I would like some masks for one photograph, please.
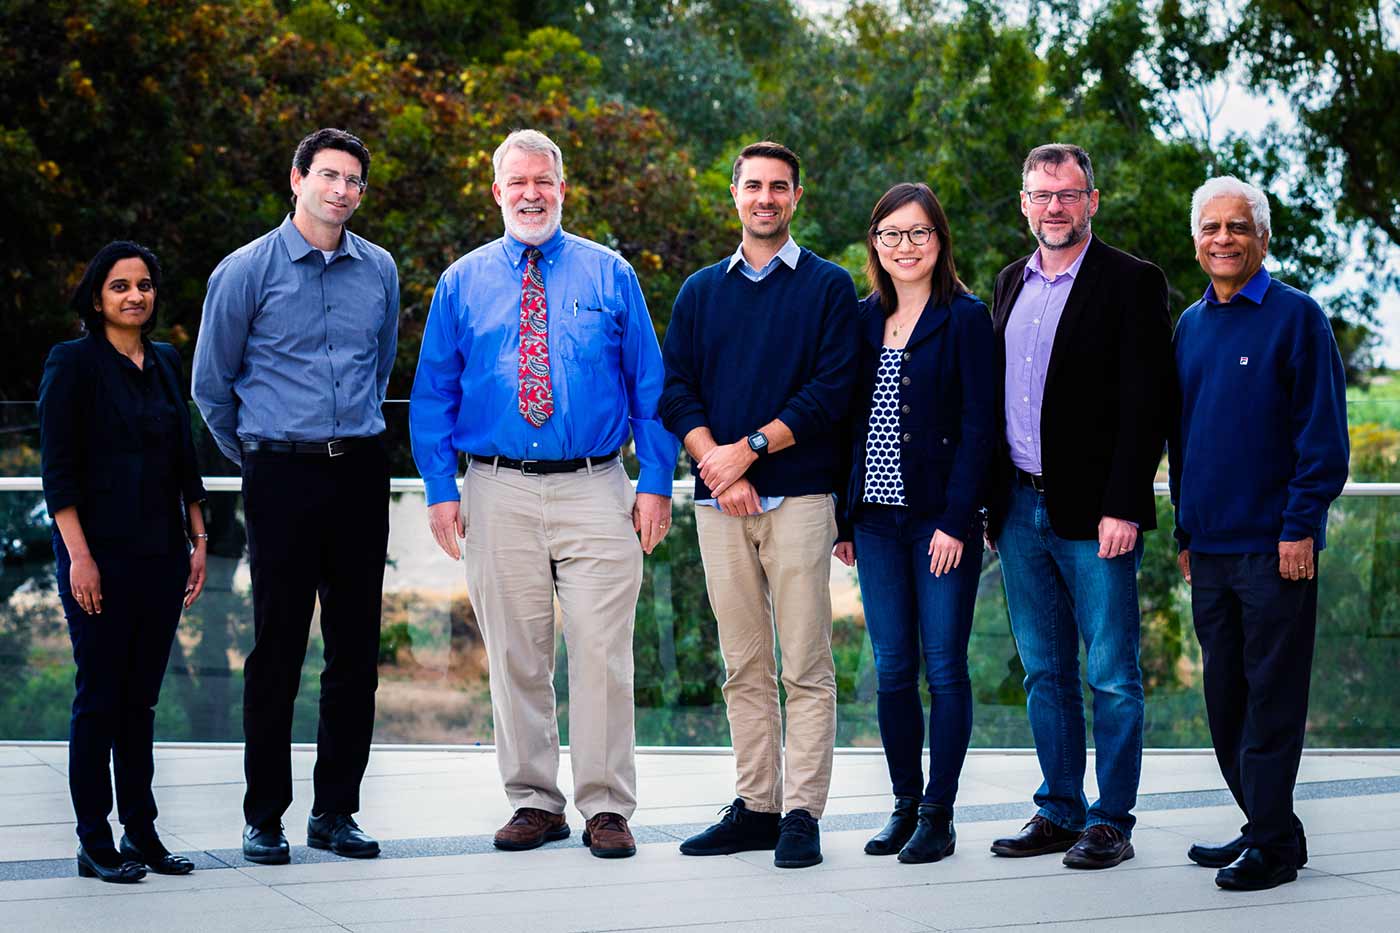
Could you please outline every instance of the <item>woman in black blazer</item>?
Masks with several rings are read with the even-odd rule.
[[[972,699],[967,653],[982,558],[982,510],[994,439],[996,379],[992,324],[987,308],[957,278],[947,217],[933,192],[924,184],[897,184],[874,207],[869,229],[867,273],[874,291],[861,305],[860,377],[853,414],[852,465],[837,556],[857,569],[877,675],[877,715],[896,800],[889,824],[864,847],[868,855],[898,854],[900,862],[934,862],[954,852],[953,803],[971,733]],[[918,679],[922,656],[932,703],[929,712],[930,773],[926,784],[922,772],[924,729]]]
[[[150,342],[161,272],[155,256],[139,244],[119,240],[104,247],[88,266],[70,301],[86,328],[86,336],[54,346],[42,376],[39,401],[43,485],[48,512],[53,516],[58,589],[69,627],[77,670],[69,743],[69,781],[77,822],[79,875],[120,883],[140,881],[148,869],[164,874],[188,874],[194,864],[165,850],[153,826],[157,813],[152,791],[154,710],[181,612],[197,599],[204,584],[207,537],[199,504],[206,497],[196,466],[188,412],[180,386],[178,354],[171,345]],[[126,831],[117,850],[108,822],[112,803],[109,759],[114,761],[118,815]]]

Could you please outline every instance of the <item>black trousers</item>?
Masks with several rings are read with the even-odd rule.
[[[1317,580],[1288,581],[1279,575],[1277,554],[1207,554],[1191,552],[1193,620],[1204,657],[1204,691],[1213,743],[1222,774],[1248,822],[1242,831],[1251,846],[1296,859],[1302,825],[1293,812],[1293,793],[1304,741],[1316,625]]]
[[[374,719],[382,592],[388,537],[388,463],[382,443],[363,443],[336,457],[258,451],[243,455],[243,490],[254,607],[254,646],[244,666],[245,820],[259,827],[278,821],[293,799],[290,749],[294,701],[298,691],[313,612],[318,597],[324,649],[312,812],[355,813],[359,808],[359,787],[367,763]]]
[[[69,743],[69,782],[80,842],[89,850],[114,847],[108,818],[112,808],[113,775],[108,762],[114,765],[118,818],[130,833],[141,834],[152,829],[158,812],[151,788],[154,770],[152,749],[154,712],[181,613],[190,560],[184,552],[160,557],[96,556],[101,581],[102,613],[89,616],[72,597],[70,583],[71,559],[60,537],[54,534],[58,589],[68,624],[77,670]]]

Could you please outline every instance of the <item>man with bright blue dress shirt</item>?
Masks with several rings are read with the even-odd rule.
[[[627,857],[636,851],[627,822],[636,808],[632,633],[644,558],[667,533],[677,443],[657,419],[663,372],[659,346],[634,270],[616,252],[560,229],[565,187],[562,154],[545,134],[525,129],[508,135],[493,156],[493,193],[502,213],[506,234],[462,257],[445,271],[432,298],[409,411],[414,457],[426,484],[430,530],[446,554],[458,560],[464,547],[468,590],[487,648],[498,764],[514,815],[494,837],[497,848],[523,851],[570,835],[558,782],[559,742],[553,686],[556,597],[561,610],[569,664],[570,743],[575,805],[587,822],[583,840],[598,857]],[[641,470],[635,493],[618,457],[631,433]],[[470,460],[459,495],[456,477],[460,453]]]
[[[319,596],[326,665],[321,677],[320,713],[308,845],[352,857],[375,857],[380,849],[354,822],[373,729],[383,580],[388,534],[388,461],[381,439],[386,425],[381,410],[396,352],[399,288],[396,264],[386,251],[344,228],[364,196],[371,155],[360,140],[340,129],[321,129],[300,141],[289,176],[296,209],[278,228],[241,247],[222,261],[210,278],[194,360],[193,395],[215,440],[228,458],[242,465],[244,506],[254,605],[254,646],[244,666],[245,795],[243,855],[260,864],[285,864],[290,853],[280,820],[292,801],[291,726],[313,611]]]

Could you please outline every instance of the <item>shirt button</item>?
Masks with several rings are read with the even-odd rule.
[[[538,442],[532,442],[531,446],[537,448],[538,446]]]
[[[333,345],[329,345],[328,348],[331,351],[335,350]],[[1029,357],[1028,360],[1029,362]]]
[[[1023,396],[1023,402],[1027,402],[1029,401],[1029,397],[1027,396]]]
[[[1027,363],[1032,362],[1032,358],[1030,357],[1026,357],[1025,360]]]
[[[332,306],[328,304],[325,308],[326,311],[329,312],[332,310]]]
[[[1035,324],[1039,324],[1040,323],[1040,319],[1036,318],[1038,319],[1033,319],[1033,323]]]
[[[901,384],[907,386],[911,384],[911,378],[906,376],[901,379]]]
[[[341,384],[340,381],[336,380],[334,384],[336,388],[339,388]]]

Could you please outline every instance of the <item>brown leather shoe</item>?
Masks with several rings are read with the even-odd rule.
[[[566,838],[570,835],[570,829],[563,814],[555,814],[540,809],[527,807],[518,809],[513,816],[494,836],[494,844],[499,850],[520,851],[537,848],[547,841],[554,841]]]
[[[602,812],[587,820],[582,842],[587,845],[594,856],[602,858],[623,858],[633,856],[636,852],[635,840],[624,817],[616,813]]]
[[[1115,866],[1135,856],[1134,849],[1128,837],[1117,828],[1103,824],[1088,827],[1064,857],[1063,862],[1067,867],[1087,869],[1101,869]]]
[[[1080,837],[1080,833],[1062,828],[1040,815],[1035,815],[1016,835],[995,840],[991,846],[991,852],[1002,857],[1026,857],[1065,851],[1071,848]]]

